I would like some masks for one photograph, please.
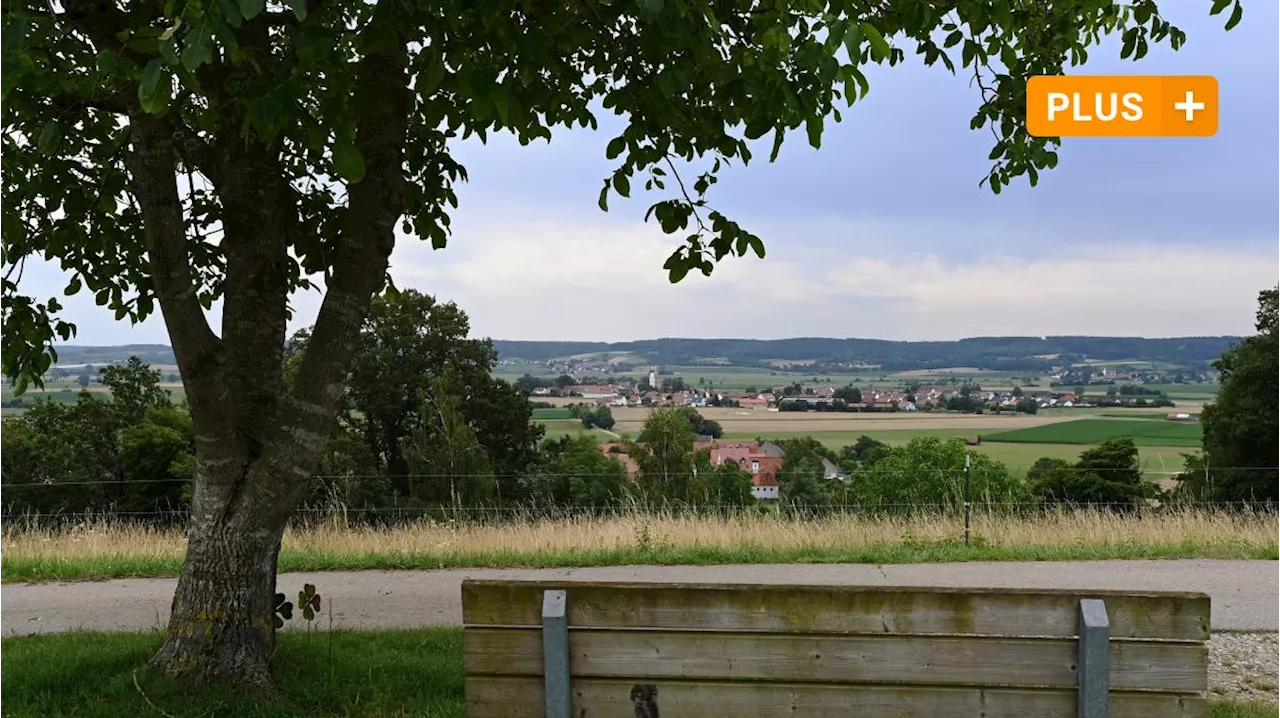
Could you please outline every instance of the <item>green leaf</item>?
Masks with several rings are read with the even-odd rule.
[[[1238,25],[1242,18],[1242,7],[1239,1],[1237,1],[1234,6],[1233,11],[1228,21],[1225,26],[1225,30],[1229,31]]]
[[[351,184],[356,184],[363,180],[365,172],[365,162],[362,154],[351,139],[344,136],[339,138],[334,149],[334,168],[338,175]]]
[[[598,200],[598,205],[602,211],[608,211],[607,199],[610,186],[609,182],[606,180],[602,189],[600,192]]]
[[[848,31],[844,38],[844,42],[851,64],[856,65],[861,61],[861,43],[864,35],[863,28],[863,23],[857,23]]]
[[[171,98],[172,86],[167,69],[159,58],[152,58],[144,68],[139,85],[139,100],[143,110],[149,114],[158,115],[163,113],[167,108]]]
[[[41,153],[48,155],[53,154],[57,149],[61,141],[62,135],[62,129],[59,123],[55,120],[48,120],[44,124],[37,142],[37,147]]]
[[[613,185],[618,194],[625,198],[629,196],[630,191],[629,178],[623,171],[619,170],[613,174]]]
[[[624,136],[619,136],[610,141],[606,150],[606,158],[612,160],[620,156],[626,147],[626,140]]]
[[[816,149],[819,149],[821,145],[821,138],[823,127],[823,123],[821,117],[809,117],[806,121],[806,129],[810,145]]]
[[[74,276],[64,291],[64,296],[72,296],[78,293],[82,287],[82,282],[79,276]]]
[[[862,22],[860,25],[870,44],[873,56],[877,60],[882,60],[888,57],[891,51],[890,45],[876,28],[867,22]]]
[[[307,12],[306,0],[287,0],[287,3],[292,10],[299,21],[306,20]]]
[[[193,72],[200,66],[212,60],[213,46],[213,38],[207,26],[201,26],[188,32],[185,46],[181,54],[182,65],[189,71]]]
[[[265,10],[265,0],[239,0],[238,4],[240,12],[244,19],[248,20],[253,18]]]
[[[437,51],[428,63],[424,74],[421,80],[420,92],[426,93],[430,93],[438,89],[446,73],[446,69],[442,58]]]
[[[1231,0],[1214,0],[1210,10],[1210,15],[1216,15],[1222,12],[1231,4]]]

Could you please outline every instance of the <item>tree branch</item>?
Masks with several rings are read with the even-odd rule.
[[[394,245],[396,223],[403,211],[403,154],[407,136],[406,121],[410,96],[408,87],[407,48],[398,38],[393,45],[372,50],[359,62],[357,94],[368,103],[356,126],[355,144],[365,159],[366,173],[363,180],[348,187],[348,203],[327,292],[293,386],[285,398],[278,427],[282,441],[271,442],[277,451],[266,459],[279,467],[310,467],[328,440],[345,390],[346,380],[360,331],[366,319],[372,297],[384,283],[389,257]],[[306,488],[305,474],[300,473],[283,484],[261,485],[261,503],[276,515],[289,513]],[[395,3],[384,0],[375,8],[372,25],[381,25],[378,30],[397,39]]]

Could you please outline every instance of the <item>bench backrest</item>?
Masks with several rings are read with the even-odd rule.
[[[836,586],[673,584],[468,580],[462,584],[467,713],[471,718],[537,716],[556,718],[723,716],[729,718],[776,716],[1035,716],[1048,718],[1106,714],[1108,718],[1204,716],[1210,607],[1205,594]]]

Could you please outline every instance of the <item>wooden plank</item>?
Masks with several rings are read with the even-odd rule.
[[[812,633],[885,634],[949,634],[1076,637],[1078,602],[1083,598],[1103,598],[1107,603],[1112,641],[1129,638],[1206,641],[1209,634],[1210,601],[1207,595],[1197,593],[1076,591],[1048,591],[890,587],[697,584],[634,584],[622,583],[467,580],[461,584],[465,625],[540,625],[541,598],[543,589],[569,590],[569,626]]]
[[[904,683],[945,685],[1077,687],[1078,647],[1074,640],[919,636],[859,636],[570,629],[569,646],[571,672],[574,677],[670,678],[855,683]],[[1110,644],[1110,681],[1113,688],[1182,692],[1207,690],[1207,646],[1198,643],[1134,642]],[[537,629],[467,627],[464,632],[464,663],[467,674],[541,675],[543,662],[541,635]]]
[[[838,686],[817,684],[743,683],[663,680],[642,682],[607,679],[576,679],[572,682],[574,715],[589,718],[704,718],[708,716],[731,716],[735,718],[772,718],[783,715],[805,718],[848,718],[853,715],[880,718],[982,717],[987,718],[1076,718],[1076,691],[1070,690],[992,689],[897,686]],[[543,696],[540,679],[478,676],[467,678],[467,717],[472,718],[541,718]],[[1196,696],[1112,692],[1109,702],[1109,718],[1203,718],[1206,710],[1204,698]]]

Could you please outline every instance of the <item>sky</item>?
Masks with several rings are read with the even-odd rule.
[[[446,250],[403,237],[391,257],[395,282],[455,302],[470,315],[473,334],[501,339],[621,341],[661,337],[775,338],[817,336],[943,341],[971,336],[1077,334],[1163,337],[1251,333],[1257,292],[1276,284],[1280,259],[1277,33],[1280,3],[1250,3],[1240,26],[1227,34],[1201,3],[1166,0],[1161,8],[1189,37],[1178,53],[1162,45],[1137,64],[1119,60],[1116,42],[1090,53],[1090,63],[1072,74],[1211,74],[1220,82],[1220,128],[1212,138],[1066,138],[1057,165],[1032,189],[1021,180],[997,197],[978,184],[990,165],[991,134],[967,127],[980,98],[965,78],[915,64],[874,70],[870,94],[827,129],[821,150],[809,148],[802,132],[789,138],[772,166],[762,146],[751,166],[730,168],[712,192],[713,205],[764,239],[768,256],[725,260],[708,279],[695,272],[678,285],[670,285],[661,264],[680,241],[643,222],[647,206],[664,196],[611,197],[608,214],[595,205],[602,180],[613,170],[604,148],[623,120],[603,116],[600,131],[560,131],[552,143],[522,147],[506,136],[462,144],[453,151],[469,171]],[[67,317],[79,325],[75,344],[169,343],[159,316],[138,326],[117,322],[86,293],[64,301]],[[67,278],[53,265],[27,266],[23,289],[40,297],[59,296]],[[295,296],[295,329],[312,323],[321,298],[316,292]]]

